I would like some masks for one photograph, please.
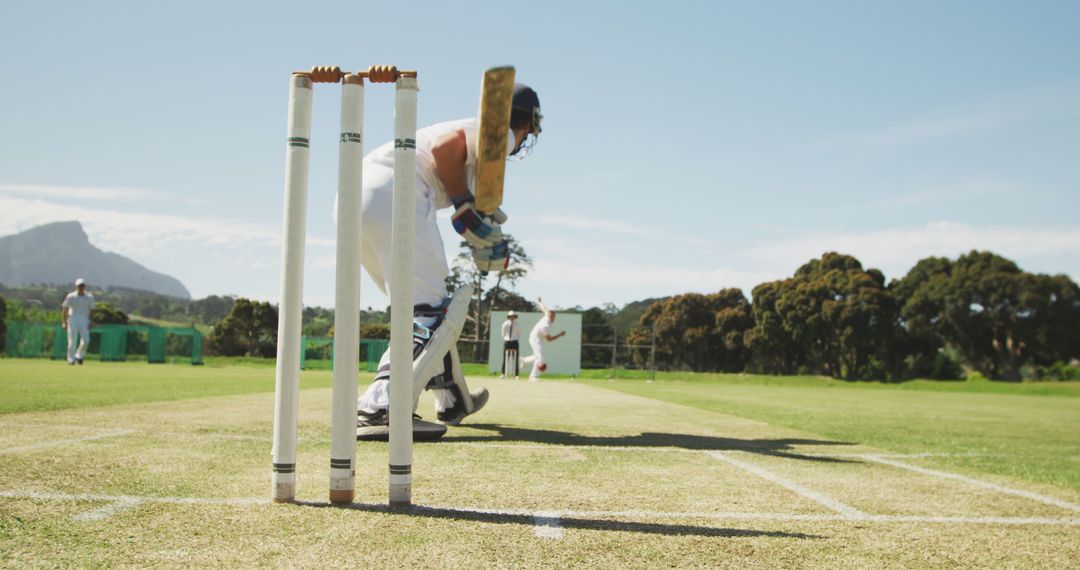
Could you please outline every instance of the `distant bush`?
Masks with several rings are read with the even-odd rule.
[[[1080,380],[1080,363],[1074,360],[1068,363],[1060,361],[1045,367],[1040,371],[1039,378],[1043,380],[1072,381],[1076,381]]]
[[[227,316],[216,324],[208,340],[208,346],[216,355],[229,356],[274,357],[276,353],[276,338],[278,318],[277,310],[269,302],[259,302],[238,298]]]
[[[122,311],[112,306],[108,303],[102,302],[96,302],[94,308],[91,312],[91,321],[95,324],[116,324],[125,325],[129,323],[129,317]]]
[[[370,324],[361,326],[359,333],[361,339],[381,339],[386,340],[390,338],[390,329],[389,325],[383,324]]]
[[[935,356],[930,369],[929,378],[936,380],[958,380],[964,378],[964,371],[955,352],[945,351],[939,351]]]

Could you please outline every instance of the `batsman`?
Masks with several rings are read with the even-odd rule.
[[[445,320],[455,313],[445,282],[450,270],[436,218],[438,209],[454,208],[450,223],[469,245],[475,265],[481,272],[498,272],[507,269],[510,254],[500,226],[508,219],[500,209],[505,162],[527,157],[541,132],[541,117],[538,95],[531,87],[515,82],[513,67],[489,69],[484,78],[479,117],[439,123],[416,131],[416,172],[413,250],[414,268],[412,287],[414,298],[413,348],[414,368],[414,403],[423,387],[433,390],[438,423],[424,421],[414,414],[413,437],[419,441],[439,439],[446,431],[445,425],[458,425],[465,417],[480,410],[489,398],[486,388],[470,393],[456,357],[456,339],[461,323],[451,326]],[[377,148],[364,157],[363,170],[361,264],[384,293],[392,290],[390,280],[394,146],[392,142]],[[389,436],[389,399],[390,359],[388,350],[383,356],[374,380],[358,401],[357,440],[387,440]],[[426,368],[416,363],[432,361]],[[430,354],[430,347],[442,354]]]

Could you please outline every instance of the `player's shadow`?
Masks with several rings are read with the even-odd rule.
[[[526,428],[496,424],[469,424],[465,427],[496,433],[488,435],[446,435],[444,441],[465,442],[519,442],[574,446],[665,448],[711,451],[724,451],[731,450],[808,461],[835,463],[859,463],[853,460],[817,455],[805,455],[797,452],[795,447],[800,445],[831,446],[841,446],[854,445],[849,442],[791,438],[767,439],[743,439],[687,434],[646,432],[635,435],[617,436],[590,436],[558,431]]]
[[[403,516],[450,519],[461,521],[529,526],[534,527],[545,526],[569,529],[628,532],[677,536],[693,536],[730,538],[763,537],[803,539],[820,539],[824,536],[793,532],[756,530],[647,522],[594,519],[573,515],[562,516],[545,514],[540,521],[537,515],[519,512],[497,512],[481,510],[416,506],[393,509],[381,504],[354,503],[344,508],[361,511],[386,513]],[[296,504],[311,507],[326,507],[335,508],[328,503],[297,501]]]

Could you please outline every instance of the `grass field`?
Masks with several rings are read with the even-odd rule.
[[[585,378],[530,383],[475,376],[471,381],[492,391],[489,406],[435,444],[416,444],[413,510],[386,511],[386,445],[359,444],[355,509],[325,508],[329,449],[330,371],[316,370],[302,373],[297,505],[271,505],[268,500],[274,369],[261,362],[210,361],[207,366],[90,363],[79,368],[53,362],[0,359],[0,567],[104,566],[314,567],[370,565],[452,568],[578,567],[644,568],[671,567],[1078,567],[1080,558],[1080,386],[1073,384],[938,383],[854,384],[809,377],[785,378],[725,375],[660,375],[656,381]],[[430,417],[431,400],[425,395],[419,412]]]

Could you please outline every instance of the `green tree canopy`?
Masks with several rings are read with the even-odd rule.
[[[129,317],[122,311],[105,302],[96,302],[94,308],[91,312],[91,321],[95,324],[115,324],[126,325],[129,321]]]
[[[739,289],[726,289],[709,295],[692,293],[671,297],[650,306],[640,318],[638,330],[632,333],[628,342],[645,341],[645,331],[650,330],[656,347],[656,359],[659,367],[700,371],[739,371],[745,366],[747,354],[743,336],[752,323],[750,305]]]
[[[931,257],[921,261],[903,278],[890,286],[900,305],[900,317],[906,334],[922,344],[953,347],[958,350],[967,366],[990,378],[1017,380],[1026,365],[1044,366],[1080,356],[1080,291],[1072,280],[1063,275],[1053,276],[1032,274],[1022,271],[1013,261],[989,252],[971,251],[954,261]]]
[[[764,371],[777,373],[810,372],[852,379],[885,377],[883,362],[895,328],[895,304],[885,285],[883,273],[875,269],[865,269],[857,259],[849,255],[830,252],[797,268],[793,278],[763,284],[754,289],[754,328],[746,335],[746,342],[755,353],[755,362]]]
[[[208,341],[217,354],[228,356],[248,356],[273,357],[276,353],[276,341],[278,318],[277,310],[268,302],[258,302],[239,297],[234,304],[228,315],[214,326]]]

